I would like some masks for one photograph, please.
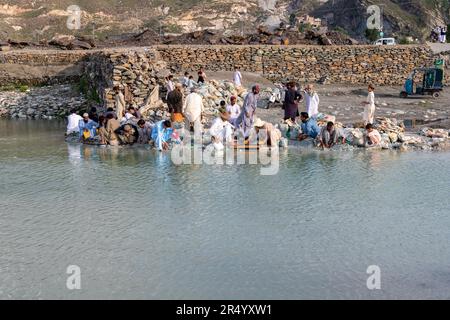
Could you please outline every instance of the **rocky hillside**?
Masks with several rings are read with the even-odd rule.
[[[428,28],[437,22],[442,24],[449,22],[449,0],[290,0],[106,0],[4,0],[0,6],[0,41],[8,39],[34,41],[49,40],[56,34],[83,35],[93,35],[100,40],[108,37],[125,33],[137,33],[145,29],[149,29],[158,34],[187,33],[207,29],[224,31],[229,35],[247,33],[254,33],[258,25],[276,26],[283,21],[288,24],[303,14],[309,14],[326,19],[330,28],[343,31],[358,39],[363,40],[368,16],[367,7],[372,4],[380,4],[383,11],[383,23],[386,34],[400,36],[411,36],[423,39],[428,32]],[[76,25],[78,16],[80,24]]]

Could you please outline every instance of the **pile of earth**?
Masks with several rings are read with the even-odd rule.
[[[125,34],[109,37],[104,40],[100,41],[84,36],[62,35],[56,35],[49,41],[31,42],[17,41],[11,40],[0,42],[0,51],[8,51],[14,49],[49,49],[72,50],[89,50],[98,47],[117,47],[140,46],[148,46],[162,44],[185,45],[358,45],[357,41],[344,34],[337,31],[321,32],[312,30],[304,32],[300,32],[296,30],[281,28],[272,31],[261,25],[254,33],[242,35],[226,35],[221,32],[213,30],[205,30],[192,32],[179,35],[169,35],[163,36],[152,30],[147,29],[135,34]]]
[[[279,28],[274,31],[270,31],[267,27],[260,26],[254,34],[238,35],[226,35],[218,31],[212,30],[207,30],[197,31],[176,36],[171,35],[167,36],[163,36],[151,30],[145,30],[137,34],[129,34],[118,36],[108,38],[105,42],[100,45],[105,46],[146,46],[160,44],[171,44],[175,45],[179,44],[196,45],[256,45],[260,44],[267,45],[356,45],[358,42],[346,35],[337,31],[322,32],[310,30],[302,33],[294,30]]]
[[[61,35],[55,35],[51,40],[47,41],[43,40],[39,42],[16,41],[10,39],[6,41],[0,41],[0,51],[7,51],[15,49],[48,49],[71,50],[88,50],[92,49],[96,47],[96,43],[92,38],[85,36]]]

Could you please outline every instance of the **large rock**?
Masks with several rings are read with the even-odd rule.
[[[72,42],[76,40],[76,39],[74,36],[70,35],[56,35],[49,41],[49,45],[60,46],[58,47],[66,48],[72,44]]]

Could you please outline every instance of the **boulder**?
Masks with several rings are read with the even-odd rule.
[[[74,36],[70,35],[56,35],[49,41],[49,45],[52,45],[64,48],[66,48],[71,45],[72,42],[75,41],[76,38]]]

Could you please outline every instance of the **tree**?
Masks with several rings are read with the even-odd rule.
[[[380,30],[376,29],[366,29],[365,34],[366,38],[371,42],[378,40],[380,32]]]

